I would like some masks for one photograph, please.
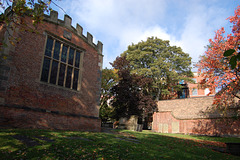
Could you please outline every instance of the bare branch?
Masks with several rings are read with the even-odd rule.
[[[59,8],[66,14],[67,14],[64,9],[55,3],[56,2],[51,1],[51,3],[52,3]]]

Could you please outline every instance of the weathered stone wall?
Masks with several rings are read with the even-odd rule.
[[[45,20],[37,26],[38,33],[32,32],[22,31],[21,28],[17,29],[14,35],[22,39],[13,46],[10,45],[2,51],[9,56],[6,61],[0,65],[0,112],[2,113],[0,116],[0,127],[9,126],[27,128],[29,127],[34,128],[65,129],[70,130],[83,130],[100,131],[99,107],[100,91],[101,78],[102,60],[102,43],[100,42],[96,45],[94,44],[92,35],[88,33],[86,38],[82,33],[82,27],[79,25],[75,28],[71,26],[71,18],[65,14],[64,21],[58,19],[57,12],[52,11],[50,16],[45,16]],[[41,82],[40,79],[42,64],[45,48],[46,38],[48,34],[52,35],[65,42],[80,48],[84,51],[83,63],[81,75],[81,89],[78,91]],[[24,21],[31,26],[31,19],[25,16]],[[66,37],[66,33],[72,36],[70,39]],[[2,29],[0,35],[4,35]]]
[[[120,118],[119,121],[119,128],[122,129],[126,129],[134,131],[137,131],[138,127],[138,116],[134,115],[133,115],[131,116],[129,117],[131,118]]]
[[[159,101],[158,106],[159,112],[155,112],[153,115],[153,124],[152,128],[154,132],[169,133],[199,134],[208,135],[231,135],[240,136],[240,121],[239,117],[232,117],[228,114],[228,118],[216,111],[209,112],[208,107],[211,107],[213,97],[203,97],[199,98],[192,98],[173,100],[163,101]]]

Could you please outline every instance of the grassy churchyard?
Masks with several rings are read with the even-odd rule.
[[[115,160],[120,159],[135,160],[148,160],[171,159],[175,160],[180,159],[184,160],[189,159],[194,160],[209,159],[234,159],[239,160],[240,156],[235,156],[225,153],[226,147],[224,142],[240,142],[240,138],[223,138],[217,137],[195,136],[175,134],[164,134],[149,132],[151,131],[136,132],[124,130],[114,130],[113,134],[107,133],[67,131],[32,130],[20,129],[0,129],[0,159],[8,160],[15,159],[36,159],[53,160],[57,159],[61,160],[70,159],[68,160],[77,159],[88,159],[92,160],[96,159],[105,160]]]

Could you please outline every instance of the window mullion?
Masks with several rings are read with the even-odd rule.
[[[50,83],[51,72],[52,68],[53,56],[54,51],[55,47],[55,39],[53,42],[52,52],[51,50],[51,56],[50,65],[48,77],[48,83]]]
[[[73,65],[73,69],[75,67],[75,63],[76,55],[76,49],[74,52]]]
[[[70,46],[68,46],[68,48],[66,60],[66,64],[65,71],[64,82],[63,86],[65,87],[67,75],[68,61],[69,54],[70,48]]]
[[[78,80],[78,85],[77,90],[80,90],[81,84],[80,86],[81,81],[82,71],[83,66],[83,62],[84,52],[80,52],[80,60],[79,64],[80,62],[79,67]]]
[[[58,65],[57,77],[56,81],[56,85],[58,85],[59,76],[60,68],[60,63],[61,65],[60,61],[61,63],[61,58],[62,52],[63,44],[61,44],[59,56]]]
[[[74,53],[73,64],[72,74],[71,83],[71,87],[70,87],[72,90],[73,86],[73,81],[74,75],[75,65],[76,51],[75,49]]]

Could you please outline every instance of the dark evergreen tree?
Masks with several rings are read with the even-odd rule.
[[[151,111],[156,108],[156,103],[148,93],[147,89],[148,87],[147,86],[151,85],[152,81],[151,79],[141,76],[139,76],[135,74],[130,74],[130,65],[128,61],[127,62],[126,57],[117,57],[113,64],[112,65],[118,72],[119,81],[117,85],[116,85],[112,88],[112,92],[114,96],[114,100],[112,104],[114,108],[114,117],[115,119],[119,119],[121,117],[125,117],[129,118],[131,115],[135,115],[142,116],[143,113]]]

